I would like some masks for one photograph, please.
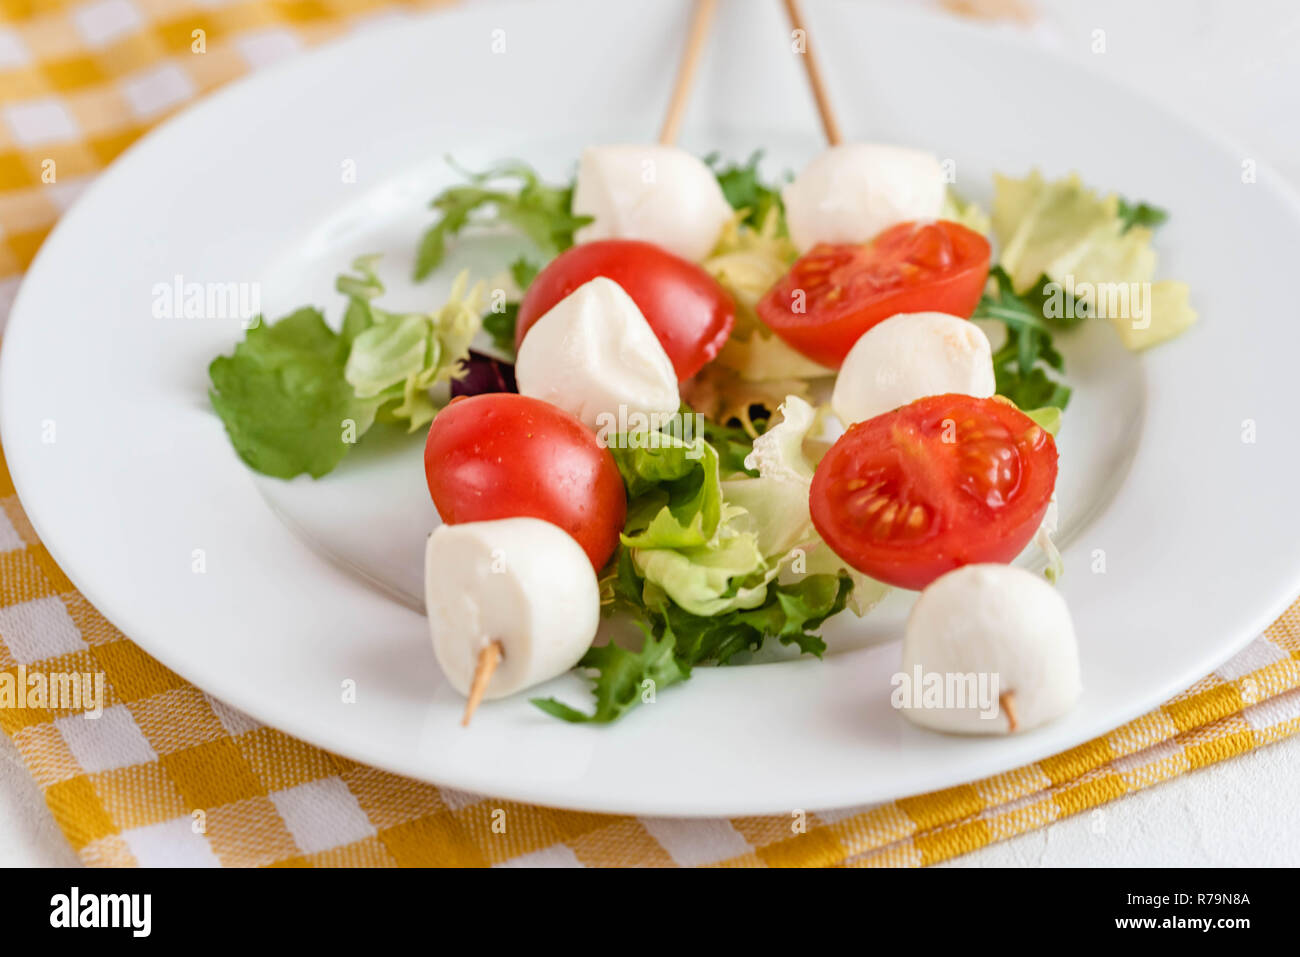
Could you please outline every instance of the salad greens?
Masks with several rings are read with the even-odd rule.
[[[820,658],[826,646],[815,632],[825,620],[843,610],[852,586],[846,575],[812,574],[795,583],[773,585],[760,605],[709,617],[694,615],[670,604],[650,610],[639,599],[640,581],[627,553],[621,551],[613,581],[614,608],[631,613],[646,638],[639,652],[611,643],[591,648],[577,665],[590,671],[595,707],[591,713],[582,712],[553,698],[535,698],[531,701],[545,712],[567,721],[607,723],[621,717],[639,704],[653,701],[657,692],[689,678],[694,665],[709,663],[725,665],[739,652],[757,650],[769,636]]]
[[[447,303],[430,313],[394,313],[380,309],[373,301],[385,291],[374,271],[375,257],[366,255],[353,262],[354,274],[339,275],[335,287],[349,299],[339,333],[330,329],[319,309],[304,307],[270,325],[258,319],[231,356],[220,356],[209,365],[211,401],[240,457],[258,472],[287,479],[305,472],[316,479],[332,470],[376,421],[403,424],[411,433],[430,422],[437,410],[428,390],[462,375],[470,341],[479,328],[481,285],[469,290],[465,274],[457,278]]]
[[[471,214],[481,214],[473,221],[478,225],[507,225],[527,236],[547,258],[573,245],[575,231],[591,221],[591,217],[575,216],[572,212],[573,182],[557,186],[544,183],[530,166],[521,162],[505,161],[479,174],[462,171],[468,180],[466,184],[451,187],[438,194],[429,205],[441,215],[436,223],[426,231],[417,248],[415,279],[422,280],[441,264],[445,256],[447,240],[471,223]]]
[[[1007,397],[1023,410],[1051,406],[1065,409],[1072,391],[1050,375],[1049,370],[1064,372],[1064,359],[1052,343],[1051,332],[1042,316],[1041,309],[1031,304],[1032,295],[1020,296],[1014,292],[1011,280],[1002,265],[991,268],[989,287],[976,307],[971,318],[997,320],[1006,326],[1006,340],[993,355],[993,362],[997,394]]]
[[[591,649],[579,665],[593,671],[594,711],[588,715],[551,698],[534,701],[550,714],[572,721],[611,721],[641,702],[645,688],[660,689],[688,678],[695,664],[725,664],[741,651],[758,651],[769,637],[820,657],[826,645],[815,633],[825,619],[851,604],[859,614],[885,594],[885,587],[845,567],[819,539],[809,515],[808,490],[814,467],[803,448],[819,417],[810,404],[791,396],[782,408],[783,418],[755,440],[744,464],[748,471],[722,481],[717,451],[701,437],[689,441],[660,432],[647,447],[647,436],[623,436],[610,444],[629,496],[628,518],[612,572],[603,582],[608,609],[629,614],[647,636],[640,653],[611,645]]]
[[[357,331],[345,366],[345,377],[359,398],[390,397],[400,389],[401,401],[385,409],[392,420],[406,420],[411,433],[432,420],[437,410],[428,390],[460,374],[462,364],[468,357],[470,343],[480,326],[482,284],[467,290],[468,276],[464,272],[455,280],[447,303],[431,313],[389,313],[374,306],[371,300],[384,290],[373,273],[373,257],[361,257],[353,265],[362,274],[363,283],[348,282],[348,288],[357,287],[357,294],[352,295],[345,324],[356,315]]]
[[[502,302],[499,310],[495,307],[483,317],[482,328],[491,338],[494,346],[505,356],[514,357],[514,343],[519,307],[519,301]],[[538,266],[524,257],[519,257],[511,263],[508,272],[511,282],[520,293],[527,288],[540,270]]]
[[[573,722],[611,722],[672,684],[688,680],[696,665],[730,663],[775,639],[805,654],[822,655],[826,646],[816,632],[825,620],[849,607],[863,615],[889,588],[847,567],[820,538],[810,518],[809,497],[825,407],[812,404],[813,391],[834,372],[797,353],[763,324],[754,307],[799,257],[787,233],[780,187],[761,178],[757,151],[743,163],[723,163],[716,153],[705,158],[735,214],[702,266],[729,291],[736,303],[736,327],[715,360],[683,387],[682,411],[662,432],[622,434],[608,442],[629,499],[619,547],[600,579],[604,609],[629,616],[645,637],[637,651],[612,643],[590,649],[579,663],[592,681],[593,710],[586,713],[554,699],[533,699],[548,714]],[[438,408],[430,390],[454,382],[461,392],[513,388],[509,365],[469,348],[481,328],[501,356],[513,357],[520,296],[541,268],[530,258],[518,257],[496,283],[513,291],[485,311],[485,285],[459,275],[446,302],[430,312],[392,312],[376,305],[384,290],[372,256],[358,258],[335,285],[348,301],[337,333],[318,309],[304,307],[272,323],[257,322],[234,351],[211,362],[211,400],[239,455],[255,470],[282,478],[327,474],[376,422],[395,423],[414,433],[433,420]],[[1156,262],[1150,235],[1168,216],[1157,206],[1092,192],[1075,175],[1050,182],[1035,172],[1021,179],[997,176],[991,215],[949,190],[942,215],[994,238],[1002,251],[972,318],[999,322],[1007,335],[992,357],[997,391],[1055,436],[1072,391],[1060,379],[1065,362],[1052,337],[1107,309],[1094,287],[1104,283],[1150,285],[1146,325],[1109,314],[1127,348],[1140,349],[1176,335],[1196,320],[1183,283],[1153,280]],[[527,164],[505,161],[439,193],[430,203],[439,216],[419,242],[414,277],[424,279],[445,260],[449,240],[470,226],[505,226],[529,238],[543,261],[567,249],[589,217],[573,215],[573,183],[547,184]],[[1049,578],[1059,573],[1054,502],[1035,540],[1049,557]],[[1063,285],[1071,291],[1070,309],[1060,308]],[[475,377],[463,380],[469,362],[477,363]]]
[[[784,206],[779,186],[768,184],[762,181],[758,170],[763,154],[763,150],[755,150],[745,164],[723,164],[720,154],[715,152],[704,157],[704,162],[713,172],[729,205],[743,215],[739,218],[739,222],[756,229],[762,227],[773,213],[780,230],[784,235]]]
[[[1001,246],[1000,262],[1018,295],[1044,285],[1044,277],[1053,284],[1051,299],[1056,303],[1065,291],[1090,314],[1108,318],[1129,350],[1144,349],[1183,333],[1197,318],[1189,304],[1186,284],[1169,280],[1154,281],[1157,257],[1151,245],[1152,229],[1166,220],[1166,212],[1144,202],[1132,203],[1114,194],[1102,196],[1082,184],[1077,174],[1048,182],[1036,171],[1019,180],[996,175],[992,219],[993,232]]]
[[[258,472],[286,479],[304,472],[318,478],[334,468],[359,436],[370,428],[384,397],[359,397],[343,375],[352,332],[336,333],[328,327],[319,309],[302,308],[270,325],[259,319],[231,356],[220,356],[210,364],[210,399],[240,457]]]
[[[1118,211],[1125,232],[1134,225],[1148,227],[1153,230],[1164,223],[1168,218],[1168,211],[1142,201],[1132,203],[1121,197],[1118,202]]]

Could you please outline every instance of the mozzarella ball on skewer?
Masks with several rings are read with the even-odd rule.
[[[713,172],[697,157],[673,145],[603,145],[583,150],[571,206],[574,214],[595,217],[593,222],[579,229],[575,237],[578,242],[615,238],[644,240],[658,244],[681,257],[694,261],[702,260],[712,251],[724,226],[734,217]]]
[[[980,702],[943,701],[940,707],[927,706],[914,692],[902,711],[915,724],[934,730],[970,734],[1003,734],[1037,727],[1070,711],[1082,693],[1077,644],[1069,611],[1060,593],[1042,578],[1022,569],[1000,564],[966,565],[938,578],[922,592],[908,619],[903,646],[902,674],[911,680],[916,675],[935,675],[955,688],[962,676],[986,676],[997,700]],[[967,689],[978,682],[965,681]]]
[[[521,517],[439,526],[428,539],[425,563],[425,596],[433,648],[439,664],[453,688],[468,696],[484,648],[498,642],[500,658],[487,684],[484,698],[499,698],[549,680],[572,668],[589,648],[596,634],[601,610],[596,575],[583,549],[565,531],[539,518]]]

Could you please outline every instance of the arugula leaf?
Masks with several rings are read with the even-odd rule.
[[[784,234],[784,207],[779,186],[765,184],[760,178],[758,168],[763,155],[763,150],[756,150],[745,164],[723,164],[719,153],[715,152],[705,157],[704,161],[713,172],[722,190],[724,197],[734,210],[746,212],[740,221],[757,228],[765,222],[771,210],[776,210],[779,216],[780,230]]]
[[[319,309],[302,308],[270,325],[260,321],[251,328],[231,356],[220,356],[210,364],[210,399],[240,457],[254,469],[268,475],[288,479],[305,472],[317,479],[334,468],[357,439],[369,429],[385,396],[359,398],[343,375],[347,341],[328,327]]]
[[[1166,222],[1169,214],[1166,210],[1143,201],[1133,203],[1121,197],[1118,200],[1118,214],[1123,226],[1122,232],[1126,232],[1135,225],[1154,229]]]
[[[469,183],[446,189],[431,201],[430,206],[440,214],[438,221],[426,231],[418,246],[414,276],[417,281],[426,278],[445,258],[447,241],[471,223],[471,213],[486,213],[475,221],[486,225],[505,224],[524,234],[546,255],[553,255],[572,246],[575,231],[590,222],[592,217],[572,215],[573,184],[554,186],[542,182],[534,170],[524,163],[507,161],[478,174],[461,171]]]
[[[646,638],[639,653],[612,644],[591,649],[579,663],[579,667],[596,670],[592,680],[596,709],[587,714],[553,699],[533,698],[533,703],[548,713],[568,721],[607,723],[621,717],[642,702],[647,691],[656,692],[689,678],[695,665],[707,663],[726,664],[738,653],[758,650],[768,636],[820,658],[827,646],[815,632],[827,618],[844,610],[853,586],[847,575],[812,574],[793,584],[772,584],[765,601],[758,607],[714,616],[693,615],[670,603],[655,612],[640,604],[638,579],[626,548],[620,553],[614,590],[618,604],[634,613]]]
[[[989,272],[996,291],[983,295],[971,318],[999,320],[1006,326],[1007,341],[992,355],[997,393],[1010,399],[1019,407],[1033,409],[1044,406],[1067,407],[1071,392],[1068,387],[1052,378],[1043,366],[1063,373],[1065,360],[1053,345],[1050,331],[1043,319],[1041,306],[1035,307],[1014,292],[1011,276],[999,264]]]
[[[653,693],[689,678],[690,669],[675,656],[676,642],[671,632],[656,638],[648,627],[642,626],[645,633],[644,644],[639,652],[633,652],[612,643],[591,648],[579,662],[578,667],[597,670],[597,675],[592,681],[596,707],[591,714],[583,713],[553,698],[532,698],[532,703],[549,714],[573,723],[591,722],[608,723],[620,717],[641,702],[643,695]]]

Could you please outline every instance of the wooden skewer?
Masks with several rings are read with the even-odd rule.
[[[840,144],[842,140],[839,126],[830,103],[829,97],[799,5],[798,0],[784,0],[784,4],[792,31],[800,31],[805,44],[802,57],[827,141],[832,146]]]
[[[1017,730],[1018,724],[1015,706],[1015,691],[1008,691],[1002,693],[999,697],[999,703],[1008,720],[1009,732],[1013,733]]]
[[[493,640],[480,651],[465,710],[462,720],[462,726],[468,726],[472,717],[482,700],[488,684],[497,667],[505,655],[500,641]]]
[[[694,74],[704,46],[717,5],[717,0],[696,0],[691,24],[677,74],[672,96],[659,138],[661,144],[672,145],[676,140],[685,110]]]

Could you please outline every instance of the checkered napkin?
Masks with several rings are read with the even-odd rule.
[[[85,863],[96,865],[786,865],[917,865],[934,863],[1104,804],[1123,795],[1300,731],[1300,602],[1243,653],[1158,710],[1071,751],[983,781],[871,808],[780,816],[690,821],[606,816],[536,808],[426,785],[345,760],[259,724],[194,687],[150,658],[93,609],[49,557],[22,511],[0,454],[0,728],[11,737],[65,835]],[[226,79],[397,8],[433,5],[340,0],[258,3],[170,0],[0,1],[0,152],[0,316],[48,229],[93,174],[159,118]],[[102,673],[106,700],[98,718],[28,700],[25,707],[5,706],[4,695],[22,676]]]

